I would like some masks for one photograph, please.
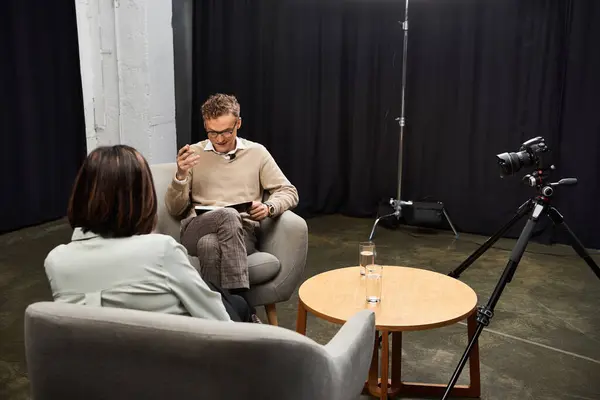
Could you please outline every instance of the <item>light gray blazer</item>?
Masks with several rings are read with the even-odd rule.
[[[169,236],[160,234],[141,235],[125,238],[105,238],[90,232],[84,233],[77,227],[69,244],[58,246],[49,253],[44,264],[55,301],[77,304],[123,308],[172,314],[187,315],[206,319],[230,321],[219,293],[212,291],[202,279],[197,271],[189,262],[186,249]]]

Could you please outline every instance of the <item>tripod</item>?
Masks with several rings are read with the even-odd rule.
[[[539,193],[519,207],[515,216],[473,253],[460,265],[447,275],[458,279],[462,273],[514,225],[525,216],[530,213],[528,220],[517,241],[512,251],[505,269],[490,298],[486,305],[478,308],[476,320],[477,328],[452,376],[444,394],[442,400],[446,400],[456,383],[473,347],[484,328],[489,325],[494,313],[494,309],[507,283],[511,282],[520,261],[523,255],[537,223],[542,215],[548,216],[553,223],[562,227],[566,232],[572,241],[571,245],[576,252],[588,265],[600,280],[600,269],[576,236],[564,221],[563,217],[557,209],[552,206],[550,200],[555,187],[577,184],[577,178],[566,178],[554,183],[544,184],[545,172],[540,170],[526,176],[523,180],[531,186],[536,186]]]

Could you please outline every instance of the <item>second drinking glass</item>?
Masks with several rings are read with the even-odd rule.
[[[383,266],[375,264],[370,264],[366,266],[366,298],[367,302],[372,303],[378,303],[381,301],[382,291],[382,280]]]

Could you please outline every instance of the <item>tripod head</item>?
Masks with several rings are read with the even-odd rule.
[[[577,184],[578,182],[577,178],[563,178],[556,182],[548,182],[550,172],[557,168],[552,164],[548,169],[539,169],[531,173],[526,175],[522,178],[522,182],[528,186],[536,188],[539,197],[543,200],[545,200],[554,194],[554,188],[560,186],[572,186]]]

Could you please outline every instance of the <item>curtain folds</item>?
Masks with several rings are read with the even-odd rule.
[[[600,194],[599,179],[600,124],[596,115],[600,97],[600,56],[594,38],[600,37],[596,22],[600,17],[600,5],[596,1],[511,0],[482,2],[458,0],[410,2],[408,60],[407,121],[403,167],[403,197],[407,200],[436,200],[444,202],[461,231],[489,234],[499,228],[534,191],[520,183],[521,176],[531,171],[523,168],[516,176],[500,179],[495,154],[517,150],[522,142],[534,136],[544,136],[552,150],[557,169],[552,178],[575,176],[581,181],[577,187],[559,188],[554,204],[565,214],[567,222],[587,246],[600,248],[600,236],[593,232],[600,223],[600,210],[593,202]],[[240,135],[265,144],[300,192],[299,212],[304,215],[342,213],[354,216],[374,216],[380,198],[396,196],[399,129],[395,118],[400,115],[403,1],[208,0],[196,3],[194,13],[193,140],[204,138],[199,108],[205,97],[216,92],[234,93],[240,100],[244,124]],[[550,229],[544,240],[565,240]],[[522,225],[509,233],[517,235]]]

